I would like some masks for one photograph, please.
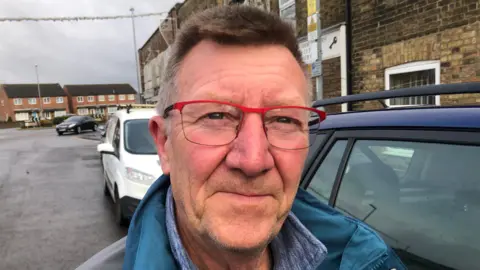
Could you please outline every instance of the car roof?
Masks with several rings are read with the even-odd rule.
[[[320,123],[320,130],[335,129],[368,128],[377,127],[412,127],[416,128],[420,127],[435,128],[467,128],[480,129],[480,106],[473,106],[469,107],[442,107],[387,109],[371,111],[357,111],[328,115],[326,119]],[[312,128],[317,127],[316,125],[311,125]]]
[[[155,109],[133,109],[128,113],[126,112],[128,111],[123,109],[116,112],[115,115],[123,122],[128,121],[126,120],[141,119],[149,119],[156,115],[157,114]]]

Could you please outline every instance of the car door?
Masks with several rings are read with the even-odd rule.
[[[122,132],[121,121],[117,119],[113,133],[112,141],[112,145],[114,149],[114,155],[109,155],[111,156],[110,161],[110,175],[109,177],[111,181],[112,186],[114,186],[116,182],[118,184],[122,179],[122,165],[120,161],[121,157],[122,139]]]
[[[480,159],[480,137],[477,132],[434,130],[360,130],[356,131],[339,131],[334,133],[307,170],[301,186],[322,201],[334,207],[344,214],[362,221],[377,231],[402,259],[409,269],[476,269],[480,263],[480,234],[477,230],[480,223],[480,167],[477,163]]]
[[[103,156],[103,160],[104,164],[105,172],[109,181],[108,183],[110,188],[113,190],[114,178],[114,173],[115,169],[111,167],[115,165],[114,161],[117,157],[115,155],[107,154]],[[106,131],[105,143],[111,144],[114,148],[114,140],[117,129],[119,125],[119,121],[117,117],[112,117],[108,126],[107,133]]]

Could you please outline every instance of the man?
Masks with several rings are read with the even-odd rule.
[[[312,102],[308,75],[304,71],[295,35],[289,25],[276,16],[251,7],[229,6],[207,10],[195,15],[183,25],[174,45],[172,55],[167,67],[167,77],[159,106],[159,115],[150,120],[149,128],[155,142],[164,175],[153,184],[138,207],[130,225],[128,236],[95,256],[79,269],[118,269],[123,262],[123,269],[365,269],[405,269],[399,259],[373,231],[359,222],[343,216],[300,189],[299,184],[309,145],[308,123],[312,116],[324,119],[324,113],[308,107]]]

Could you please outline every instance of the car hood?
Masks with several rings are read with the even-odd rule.
[[[57,125],[60,126],[68,126],[72,124],[78,124],[78,122],[63,122]]]

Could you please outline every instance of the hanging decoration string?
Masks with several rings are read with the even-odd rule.
[[[0,18],[0,22],[17,22],[32,21],[36,22],[45,21],[59,22],[84,21],[107,20],[128,19],[132,18],[132,14],[128,15],[104,16],[88,16],[66,17],[37,17],[39,18],[31,17],[8,17]],[[168,12],[157,12],[159,13],[154,13],[134,14],[133,17],[140,17],[163,16],[169,13]]]

